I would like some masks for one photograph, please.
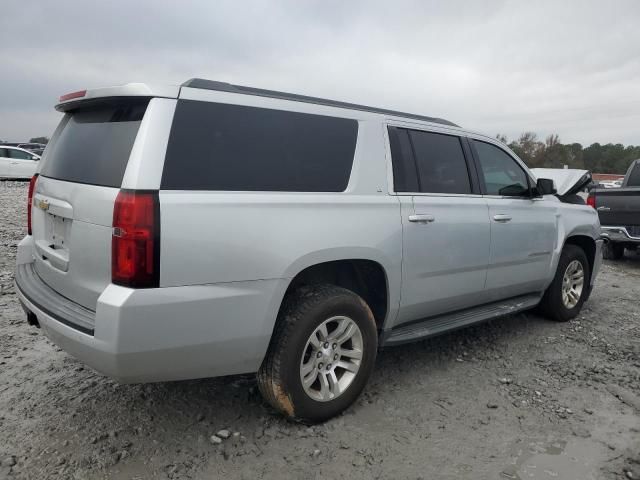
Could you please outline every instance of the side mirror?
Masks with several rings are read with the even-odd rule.
[[[554,181],[550,179],[540,178],[537,179],[536,188],[538,194],[541,195],[553,194],[557,193],[555,186]]]
[[[39,160],[39,157],[35,156],[32,156],[31,159],[32,160],[36,161]]]

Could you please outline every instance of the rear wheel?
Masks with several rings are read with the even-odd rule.
[[[288,417],[307,423],[321,422],[338,414],[354,402],[363,389],[373,368],[377,350],[377,333],[374,317],[368,305],[357,295],[349,290],[331,285],[302,287],[287,297],[280,313],[268,352],[258,374],[258,385],[263,396],[270,404]]]
[[[546,291],[540,304],[540,310],[546,316],[554,320],[564,322],[577,316],[587,298],[590,281],[590,267],[585,253],[580,247],[573,245],[566,245],[561,254],[555,276],[551,284]]]
[[[625,246],[620,244],[611,242],[607,242],[603,249],[603,258],[610,260],[618,260],[624,256]]]

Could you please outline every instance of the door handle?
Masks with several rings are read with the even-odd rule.
[[[597,208],[597,211],[610,211],[610,207],[602,206],[601,206]]]
[[[510,215],[506,214],[497,214],[493,216],[493,220],[497,222],[505,223],[511,221],[512,219],[512,217]]]
[[[435,217],[433,215],[427,214],[414,214],[409,216],[408,218],[410,222],[425,223],[430,223],[435,221]]]
[[[11,165],[17,165],[20,163],[16,162],[11,162]]]

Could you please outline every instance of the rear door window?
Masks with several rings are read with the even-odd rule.
[[[472,140],[477,153],[480,166],[480,174],[481,178],[484,182],[487,195],[510,196],[529,196],[530,191],[527,175],[520,165],[509,155],[501,149],[491,144],[482,141]]]
[[[392,127],[388,128],[393,170],[394,192],[419,192],[417,171],[413,156],[411,143],[407,129]]]
[[[142,119],[146,110],[149,99],[113,99],[93,103],[70,113],[57,139],[48,147],[47,156],[42,168],[41,174],[48,177],[72,182],[113,187],[120,187],[128,161]]]
[[[429,193],[470,194],[472,189],[468,170],[460,138],[456,136],[415,130],[409,130],[409,135],[413,146],[418,174],[420,192]]]
[[[356,120],[319,115],[227,104],[184,100],[180,100],[177,106],[167,149],[161,185],[162,189],[175,190],[344,192],[349,181],[356,145],[358,125]]]
[[[0,157],[4,158],[8,158],[8,153],[7,149],[3,148],[0,148]]]

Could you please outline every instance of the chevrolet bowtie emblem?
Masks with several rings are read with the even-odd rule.
[[[49,202],[48,202],[45,200],[39,200],[36,202],[36,206],[41,209],[45,211],[49,209]]]

